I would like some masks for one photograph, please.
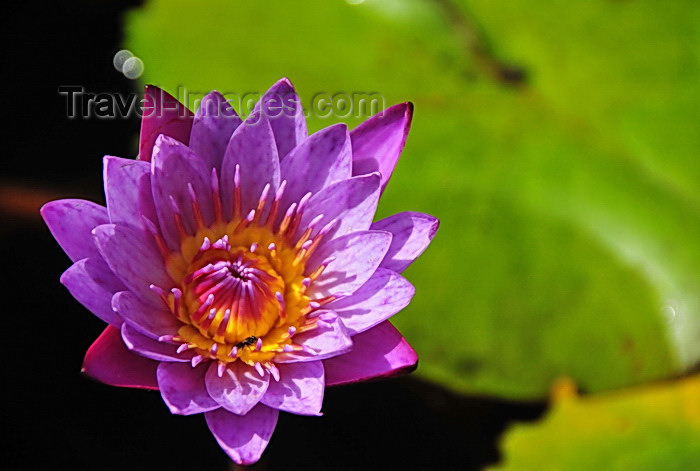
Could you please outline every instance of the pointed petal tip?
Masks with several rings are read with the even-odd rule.
[[[362,333],[385,321],[406,307],[410,302],[415,293],[415,288],[409,281],[394,271],[378,267],[373,276],[359,289],[347,297],[336,299],[327,305],[327,309],[332,309],[340,316],[342,321],[352,336]]]
[[[48,202],[43,204],[40,209],[39,211],[40,215],[45,222],[46,224],[46,220],[49,215],[50,211],[51,212],[54,201],[50,201]]]
[[[166,135],[161,133],[156,136],[153,147],[152,155],[152,159],[156,158],[157,154],[158,154],[160,149],[165,146],[170,146],[174,145],[176,140]]]
[[[72,261],[76,262],[84,258],[99,257],[99,253],[93,243],[90,233],[93,228],[110,221],[105,207],[91,201],[79,199],[59,199],[44,204],[39,211],[46,225],[56,241]]]
[[[143,379],[135,381],[123,380],[117,376],[118,379],[113,379],[109,374],[103,377],[98,373],[93,372],[91,367],[87,366],[86,367],[84,362],[80,369],[80,374],[90,379],[90,380],[111,386],[154,391],[159,391],[157,384],[150,384],[148,379],[144,380]]]
[[[406,124],[405,128],[407,134],[409,130],[411,125],[415,107],[413,103],[411,102],[405,102],[404,104],[406,107],[404,113],[404,119],[406,120]]]
[[[168,403],[164,401],[167,407],[171,414],[176,415],[184,415],[182,409],[174,405]]]
[[[229,412],[221,408],[216,410],[205,413],[205,420],[216,440],[225,453],[236,463],[244,466],[254,464],[259,460],[269,441],[276,426],[279,413],[277,409],[260,404],[246,415],[240,416]]]
[[[406,212],[412,215],[419,220],[421,219],[425,221],[424,223],[427,228],[426,236],[428,241],[432,241],[440,226],[440,220],[436,217],[430,214],[411,211]]]
[[[267,127],[270,128],[270,133],[272,133],[272,130],[269,118],[266,113],[261,111],[259,107],[257,107],[243,120],[243,124],[250,126],[256,126],[262,123]],[[234,133],[239,130],[237,129]]]
[[[430,244],[438,229],[440,223],[437,218],[429,214],[412,211],[398,213],[373,223],[370,229],[388,231],[395,235],[391,246],[380,266],[391,270],[397,273],[401,273],[423,253]]]
[[[188,150],[187,146],[177,139],[165,134],[158,134],[153,145],[151,161],[165,159],[165,156],[173,152],[179,152],[186,153]]]
[[[151,84],[146,84],[144,87],[144,95],[148,96],[152,96],[158,91],[162,90],[161,88],[155,85]]]
[[[383,377],[372,378],[367,381],[375,381],[383,379],[387,379],[396,378],[410,374],[415,371],[418,367],[419,360],[417,358],[414,364],[399,368],[395,370]]]
[[[382,118],[390,116],[395,117],[402,117],[407,120],[407,124],[411,125],[410,124],[414,111],[415,106],[414,106],[413,102],[409,101],[395,104],[379,112],[374,116]]]
[[[126,349],[119,329],[109,325],[87,350],[81,368],[81,373],[97,381],[114,386],[153,390],[158,390],[156,379],[156,370],[158,362],[150,360],[134,354]]]
[[[402,115],[410,121],[414,112],[415,106],[413,102],[408,101],[393,105],[383,111],[378,113],[379,115],[384,114],[391,114]]]
[[[220,91],[215,89],[209,92],[200,100],[200,104],[199,108],[201,108],[203,103],[207,101],[214,100],[218,102],[222,102],[227,101],[226,99]]]
[[[404,102],[392,106],[376,114],[363,122],[350,132],[353,150],[353,175],[365,174],[378,170],[382,173],[382,192],[387,184],[406,142],[411,125],[414,105],[410,102]]]
[[[417,354],[414,350],[415,360],[412,364],[410,364],[396,370],[394,370],[393,374],[388,377],[400,376],[412,373],[414,371],[418,369],[419,359]]]
[[[144,89],[144,95],[139,143],[139,160],[150,161],[154,142],[158,134],[167,134],[188,145],[194,115],[184,104],[164,90],[154,85],[147,85]]]
[[[255,110],[264,109],[264,113],[268,115],[273,132],[279,157],[282,158],[308,136],[308,132],[302,106],[297,93],[290,80],[284,77],[270,87],[255,105]]]
[[[171,104],[177,107],[180,112],[187,114],[192,112],[182,103],[178,99],[163,88],[153,84],[146,84],[144,87],[144,98],[155,100],[155,102],[148,105],[153,106],[162,106],[164,103]],[[162,111],[172,108],[170,107],[160,111]]]
[[[428,236],[431,240],[433,239],[440,225],[440,220],[436,218],[434,218],[434,222],[430,228]]]
[[[354,349],[345,355],[324,360],[326,386],[333,386],[393,377],[406,374],[416,370],[418,363],[418,355],[408,342],[394,326],[388,320],[364,332],[353,336]]]
[[[403,142],[404,146],[412,123],[412,121],[414,110],[414,103],[410,102],[405,102],[394,105],[386,109],[381,115],[382,118],[390,117],[395,119],[398,118],[404,121],[403,131],[404,135]]]
[[[280,79],[271,86],[267,93],[273,91],[277,91],[287,89],[293,92],[296,92],[293,84],[288,77],[283,77]]]

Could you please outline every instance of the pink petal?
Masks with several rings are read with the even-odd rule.
[[[95,379],[104,383],[116,386],[157,390],[156,371],[158,362],[144,358],[127,350],[123,342],[118,328],[108,326],[89,348],[85,357],[82,368],[82,372]]]
[[[120,327],[123,321],[121,317],[112,309],[111,300],[115,292],[126,289],[101,258],[87,258],[77,262],[64,272],[61,278],[61,282],[78,301],[91,312],[104,321],[116,327]]]
[[[261,402],[270,407],[299,415],[321,415],[320,411],[322,404],[325,386],[324,377],[324,368],[321,361],[279,364],[280,381],[271,381],[267,391]]]
[[[281,179],[287,181],[287,184],[281,207],[286,209],[291,203],[299,201],[308,192],[315,193],[334,182],[350,178],[352,171],[352,152],[349,134],[345,124],[337,124],[318,131],[293,149],[281,163]]]
[[[152,221],[157,223],[157,219],[151,191],[150,174],[150,166],[147,162],[110,156],[103,158],[105,191],[110,222],[128,224],[140,228],[142,227],[141,215],[144,215]]]
[[[431,215],[415,212],[402,212],[373,223],[371,229],[391,232],[393,236],[391,245],[379,267],[390,269],[399,273],[406,269],[429,245],[439,226],[439,221]]]
[[[303,213],[297,236],[302,233],[313,219],[319,215],[324,215],[323,219],[314,227],[318,228],[311,234],[315,235],[324,225],[336,219],[335,225],[325,239],[328,239],[352,232],[369,229],[372,222],[380,195],[380,174],[369,174],[336,182],[326,187],[311,197]]]
[[[165,271],[163,258],[158,251],[152,238],[141,231],[135,230],[128,226],[105,224],[94,229],[93,233],[101,254],[115,275],[132,291],[143,301],[155,307],[161,307],[164,301],[148,287],[153,284],[167,290],[171,288],[173,282]]]
[[[226,454],[237,464],[244,465],[252,464],[259,460],[268,443],[276,425],[279,412],[260,403],[248,413],[242,416],[231,413],[221,408],[210,412],[205,413],[206,422],[217,441]]]
[[[351,352],[344,355],[324,360],[326,386],[358,382],[376,378],[395,376],[412,371],[417,366],[418,358],[416,353],[396,329],[391,325],[388,320],[373,328],[353,337],[354,346]]]
[[[352,293],[365,283],[372,275],[379,265],[391,243],[391,234],[387,232],[373,231],[358,231],[341,236],[321,245],[309,259],[306,268],[307,274],[312,272],[330,257],[334,257],[327,265],[322,274],[311,285],[309,292],[314,298],[343,293]]]
[[[209,365],[201,362],[195,369],[188,363],[168,363],[162,362],[157,369],[157,379],[162,398],[173,414],[188,415],[206,412],[219,408],[219,404],[209,396],[205,384],[205,375]]]
[[[349,351],[353,348],[353,342],[347,330],[337,315],[330,311],[319,311],[317,318],[317,328],[309,331],[298,334],[293,337],[294,343],[301,345],[306,349],[304,351],[276,354],[275,358],[275,362],[280,363],[286,363],[316,361],[340,355]]]
[[[233,133],[242,121],[235,111],[218,91],[212,91],[203,98],[199,107],[195,113],[189,145],[193,151],[199,155],[209,169],[213,168],[220,169],[226,147]]]
[[[282,78],[267,91],[256,105],[253,114],[260,109],[262,103],[264,113],[269,120],[274,136],[278,155],[281,160],[295,147],[307,137],[308,132],[301,102],[291,82],[286,78]]]
[[[270,196],[274,195],[280,183],[280,172],[279,159],[272,129],[267,117],[263,114],[253,113],[234,132],[225,151],[221,172],[221,189],[222,201],[225,217],[232,213],[235,182],[236,165],[240,166],[241,205],[243,217],[256,206],[265,185],[269,183],[271,187]]]
[[[377,171],[381,173],[382,177],[381,188],[384,189],[391,175],[406,141],[411,122],[413,110],[413,103],[401,103],[393,106],[365,121],[351,132],[353,152],[353,175],[362,175]]]
[[[270,376],[266,373],[262,378],[254,368],[239,360],[228,365],[222,377],[218,377],[218,362],[212,362],[205,376],[205,383],[210,396],[224,408],[229,411],[239,415],[245,415],[258,403],[267,390]]]
[[[141,302],[138,297],[131,292],[127,291],[121,291],[114,295],[111,302],[113,309],[132,327],[140,333],[155,339],[165,335],[176,335],[178,330],[183,324],[166,308],[165,304],[160,308],[152,307]]]
[[[194,354],[191,350],[180,353],[177,353],[178,345],[158,341],[141,334],[126,323],[121,326],[121,333],[123,342],[129,350],[149,359],[164,362],[190,362]]]
[[[100,255],[93,241],[91,232],[96,226],[109,223],[107,209],[93,202],[77,199],[64,199],[50,202],[44,205],[40,211],[44,220],[55,239],[73,262],[86,258],[100,258]]]
[[[162,134],[176,139],[184,144],[188,144],[192,125],[193,116],[189,109],[165,91],[155,86],[150,85],[145,87],[139,145],[139,160],[150,161],[154,144],[158,136]]]
[[[213,209],[210,171],[205,164],[191,149],[179,142],[166,136],[158,136],[153,151],[151,172],[152,192],[163,236],[172,249],[179,249],[181,242],[174,215],[173,202],[178,210],[186,233],[193,236],[197,229],[192,204],[193,203],[188,184],[191,185],[205,225],[209,225],[213,220]]]
[[[414,288],[405,278],[390,270],[378,268],[369,280],[351,295],[323,306],[336,312],[352,336],[365,331],[386,320],[408,305],[415,292]]]

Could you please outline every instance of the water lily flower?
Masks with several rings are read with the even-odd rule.
[[[427,247],[439,224],[433,216],[408,211],[374,222],[375,208],[405,143],[413,109],[410,103],[395,105],[350,131],[341,123],[308,135],[302,107],[291,83],[283,78],[267,92],[244,122],[217,91],[207,94],[194,114],[162,90],[147,86],[138,160],[104,157],[105,206],[76,198],[50,202],[41,209],[47,226],[73,263],[60,280],[80,303],[109,325],[88,350],[82,370],[88,375],[111,385],[158,390],[171,413],[185,415],[202,413],[221,448],[239,465],[257,462],[274,431],[279,411],[319,416],[325,387],[398,374],[416,367],[417,354],[387,319],[407,305],[415,292],[412,285],[399,274]]]

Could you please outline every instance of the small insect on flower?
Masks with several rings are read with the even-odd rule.
[[[258,337],[254,336],[250,336],[235,345],[237,347],[236,348],[240,349],[246,346],[250,346],[254,344],[258,339]]]
[[[400,273],[427,248],[439,225],[431,215],[407,211],[373,222],[378,200],[393,171],[406,140],[413,109],[411,103],[396,104],[350,131],[339,123],[308,136],[303,110],[292,84],[284,78],[265,93],[249,118],[242,120],[218,91],[207,94],[194,114],[161,89],[146,87],[138,160],[108,156],[103,159],[106,207],[84,200],[51,201],[41,209],[45,222],[73,263],[60,279],[74,297],[109,326],[87,351],[82,371],[108,384],[158,390],[172,414],[202,414],[221,448],[238,464],[256,463],[269,442],[280,411],[304,415],[320,415],[325,387],[399,374],[414,369],[418,356],[388,319],[409,304],[415,289]]]

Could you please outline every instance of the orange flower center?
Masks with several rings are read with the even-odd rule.
[[[215,219],[211,225],[204,224],[195,197],[192,204],[197,227],[194,234],[188,234],[178,212],[174,214],[181,241],[179,251],[170,251],[156,230],[151,230],[165,259],[168,271],[176,286],[168,292],[154,286],[170,310],[183,324],[176,336],[169,339],[182,344],[178,351],[195,350],[193,365],[207,358],[219,361],[221,366],[239,360],[248,364],[273,369],[272,360],[277,353],[303,350],[303,346],[294,343],[294,335],[316,328],[315,310],[333,298],[310,300],[307,290],[324,269],[325,263],[306,276],[306,263],[332,224],[318,231],[313,228],[320,218],[316,218],[300,236],[296,237],[306,196],[300,203],[291,205],[279,223],[275,223],[279,203],[284,187],[284,183],[266,212],[267,189],[263,190],[258,207],[243,217],[236,203],[230,223],[223,221],[218,191],[214,189]]]

